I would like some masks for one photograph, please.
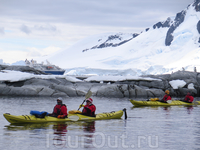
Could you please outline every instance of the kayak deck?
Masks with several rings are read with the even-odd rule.
[[[130,100],[131,103],[136,106],[184,106],[184,105],[188,106],[195,105],[200,105],[200,101],[195,101],[195,103],[189,103],[177,100],[172,101],[171,103],[167,103],[156,101],[142,101]]]
[[[95,116],[97,117],[84,116],[86,115],[78,114],[70,114],[69,113],[68,118],[62,119],[54,117],[48,116],[43,117],[45,118],[38,118],[34,115],[22,115],[18,116],[12,115],[8,113],[3,114],[3,115],[8,122],[13,123],[38,123],[55,122],[61,122],[78,121],[82,121],[99,120],[116,119],[120,119],[122,116],[124,111],[120,110],[119,111],[106,113],[100,113]]]

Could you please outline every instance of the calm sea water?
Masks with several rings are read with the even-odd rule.
[[[47,149],[51,150],[58,149],[100,149],[104,150],[111,149],[137,149],[148,150],[152,149],[165,150],[195,150],[200,149],[200,106],[188,107],[181,106],[161,107],[135,107],[130,103],[128,99],[120,99],[114,98],[113,99],[92,97],[97,108],[97,113],[104,112],[117,111],[126,108],[128,117],[125,121],[124,116],[120,119],[110,120],[103,120],[91,122],[81,122],[59,123],[38,124],[22,125],[12,125],[3,118],[3,113],[9,113],[16,115],[29,114],[31,110],[46,111],[51,112],[56,102],[56,98],[32,98],[20,97],[16,98],[4,97],[0,99],[1,114],[0,119],[0,142],[1,140],[0,149],[3,150],[32,150]],[[77,97],[75,98],[65,98],[64,102],[67,106],[68,110],[78,109],[78,107],[83,101],[84,97]],[[195,98],[196,100],[200,100],[199,98]]]

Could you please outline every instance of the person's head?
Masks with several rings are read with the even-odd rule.
[[[169,95],[169,90],[167,90],[166,89],[165,94]]]
[[[64,100],[60,97],[58,98],[57,99],[57,103],[58,105],[62,105],[62,100]]]
[[[190,96],[191,95],[189,91],[188,93],[186,94]]]
[[[86,101],[86,103],[90,105],[91,104],[93,103],[93,99],[92,98],[88,98]]]

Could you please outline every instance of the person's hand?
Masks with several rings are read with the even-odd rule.
[[[64,116],[62,115],[58,115],[57,118],[64,118]]]
[[[80,108],[86,106],[82,104],[78,107]]]

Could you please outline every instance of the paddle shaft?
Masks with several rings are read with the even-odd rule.
[[[89,90],[85,96],[85,100],[83,101],[81,105],[83,105],[83,104],[86,100],[87,99],[91,97],[92,93],[90,90]],[[80,108],[79,106],[78,111]]]
[[[86,99],[82,102],[81,106],[82,104],[83,106],[83,102],[84,103]],[[79,106],[78,111],[80,108]]]

